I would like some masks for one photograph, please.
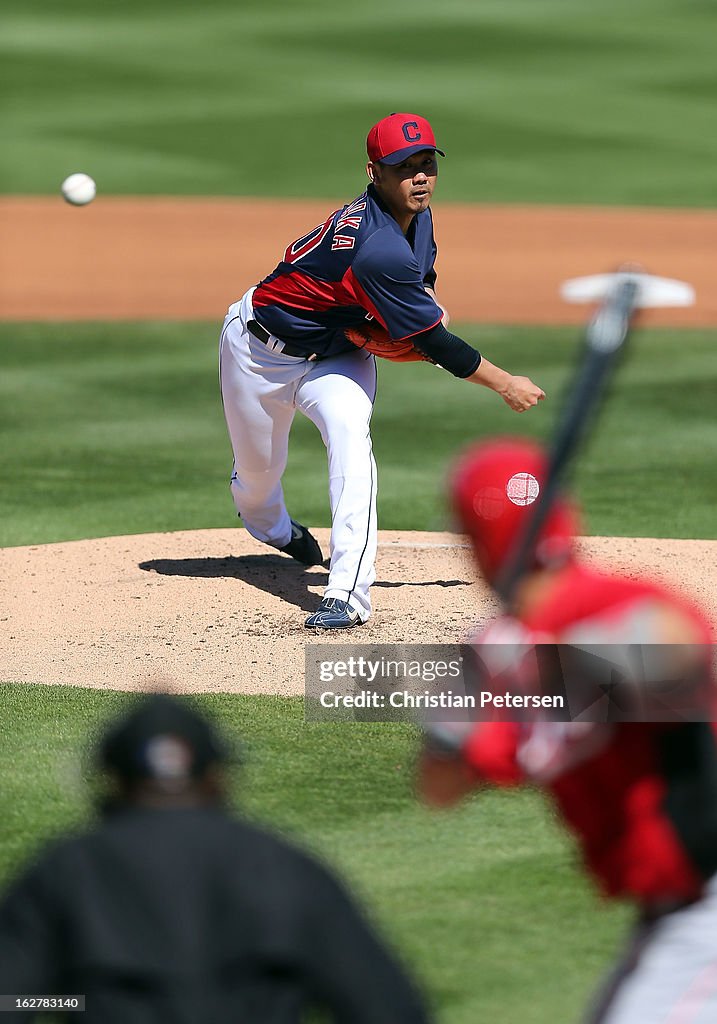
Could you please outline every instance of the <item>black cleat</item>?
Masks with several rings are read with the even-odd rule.
[[[278,550],[287,554],[307,567],[324,563],[324,558],[319,544],[309,531],[303,525],[291,520],[292,537],[288,544]]]
[[[362,625],[363,621],[358,611],[350,606],[346,601],[334,598],[323,598],[318,610],[305,620],[306,628],[331,629],[346,629]]]

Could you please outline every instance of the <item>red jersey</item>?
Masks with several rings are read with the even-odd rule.
[[[527,722],[491,722],[478,725],[464,747],[464,756],[480,778],[502,786],[528,781],[540,784],[552,796],[564,821],[577,838],[585,865],[607,895],[630,897],[644,904],[657,906],[698,898],[705,879],[717,871],[717,744],[713,725],[703,722],[651,723],[556,722],[539,720]],[[569,643],[586,628],[603,643],[624,635],[625,622],[639,622],[640,611],[658,603],[678,608],[691,620],[705,651],[706,665],[711,661],[711,628],[701,614],[687,603],[654,584],[596,572],[572,563],[557,579],[546,600],[520,622],[506,618],[498,620],[479,638],[479,645],[504,643],[509,638],[522,644],[540,642]]]

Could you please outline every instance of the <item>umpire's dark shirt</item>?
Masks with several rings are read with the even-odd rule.
[[[301,1020],[306,1005],[328,1006],[333,1020],[353,1024],[394,1024],[427,1021],[418,996],[398,966],[379,944],[346,893],[318,863],[276,838],[214,809],[151,810],[127,809],[108,817],[94,832],[56,844],[10,891],[0,906],[0,994],[86,994],[86,1013],[67,1015],[78,1024],[191,1024],[287,1024]],[[3,1013],[3,1024],[32,1019],[30,1014]]]

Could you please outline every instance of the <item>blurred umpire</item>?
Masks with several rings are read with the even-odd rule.
[[[286,1024],[303,1020],[310,1006],[328,1011],[329,1019],[350,1024],[420,1024],[428,1019],[412,984],[369,927],[346,892],[320,864],[276,837],[231,816],[224,809],[226,749],[208,723],[178,699],[158,695],[145,698],[106,734],[98,753],[116,788],[96,829],[54,845],[11,889],[0,906],[0,994],[86,995],[86,1012],[73,1019],[106,1024],[221,1024]],[[29,1021],[32,1012],[3,1013],[3,1021]]]

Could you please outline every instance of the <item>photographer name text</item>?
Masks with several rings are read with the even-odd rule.
[[[467,709],[492,707],[497,708],[563,708],[565,704],[564,698],[558,695],[552,696],[503,692],[497,695],[490,691],[481,691],[477,696],[454,692],[450,690],[437,693],[425,690],[423,694],[417,694],[407,690],[397,690],[387,695],[373,690],[362,690],[356,693],[348,694],[332,691],[323,691],[318,698],[323,708],[381,708],[435,709],[440,708]]]

